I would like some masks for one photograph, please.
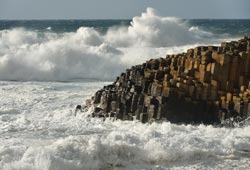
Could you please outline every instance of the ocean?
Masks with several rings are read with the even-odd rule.
[[[144,124],[138,122],[105,120],[89,117],[91,110],[75,114],[76,105],[85,103],[97,90],[110,83],[121,73],[133,65],[140,64],[151,58],[165,57],[166,54],[172,54],[184,52],[188,49],[201,45],[218,45],[223,41],[237,40],[250,34],[250,19],[246,20],[183,19],[174,17],[159,16],[153,9],[148,8],[146,12],[129,20],[38,20],[20,21],[0,20],[0,27],[0,169],[7,170],[125,170],[210,169],[250,169],[250,125],[231,128],[202,125],[178,125],[167,122],[160,123]]]

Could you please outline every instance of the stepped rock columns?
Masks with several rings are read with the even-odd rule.
[[[143,64],[134,66],[119,76],[113,84],[106,86],[102,89],[96,92],[91,103],[95,108],[92,116],[115,116],[117,119],[128,120],[138,119],[142,122],[149,122],[153,120],[168,120],[175,123],[200,123],[211,124],[227,118],[239,116],[245,118],[250,116],[250,37],[245,37],[239,41],[225,42],[221,43],[221,46],[202,46],[190,49],[185,53],[174,55],[167,55],[166,58],[152,59]]]

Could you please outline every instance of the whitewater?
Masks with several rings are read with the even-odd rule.
[[[241,39],[244,34],[217,34],[213,31],[205,30],[183,19],[172,17],[162,17],[153,8],[149,8],[139,16],[134,17],[129,25],[118,25],[109,27],[105,32],[93,27],[79,27],[76,31],[64,32],[53,32],[53,26],[47,27],[44,31],[17,27],[0,30],[0,169],[7,170],[141,170],[192,169],[250,169],[250,125],[240,127],[230,128],[200,125],[178,125],[167,122],[160,123],[144,124],[139,122],[106,120],[90,118],[91,110],[75,114],[75,105],[84,104],[85,100],[90,98],[97,90],[110,83],[122,72],[133,65],[142,63],[151,58],[163,57],[167,54],[180,53],[199,45],[217,45],[222,41]]]
[[[200,45],[210,44],[211,45],[219,43],[226,39],[222,36],[218,37],[212,33],[202,30],[195,26],[191,26],[185,21],[181,19],[172,17],[159,17],[152,8],[148,8],[146,12],[132,20],[130,26],[116,26],[110,27],[104,34],[93,27],[80,27],[74,32],[67,32],[59,33],[48,31],[36,31],[20,27],[9,29],[4,29],[0,31],[0,79],[5,80],[30,81],[71,81],[77,79],[85,79],[89,78],[103,80],[112,80],[119,74],[133,65],[142,63],[151,58],[156,58],[163,57],[167,54],[178,53],[186,51],[186,49]]]

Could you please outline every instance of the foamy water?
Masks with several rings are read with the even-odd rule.
[[[190,48],[200,45],[213,45],[225,40],[231,40],[239,37],[235,36],[224,38],[208,31],[203,30],[196,26],[190,25],[187,21],[173,17],[161,17],[153,8],[149,8],[142,15],[133,18],[130,26],[115,26],[108,28],[106,32],[101,32],[91,27],[80,27],[74,32],[53,32],[54,27],[46,27],[46,31],[42,31],[22,28],[14,28],[0,31],[0,169],[7,170],[148,170],[185,169],[250,169],[250,125],[239,128],[221,128],[210,126],[175,125],[168,122],[148,124],[142,124],[138,122],[105,120],[87,117],[92,111],[75,114],[75,106],[82,103],[109,82],[93,81],[93,79],[104,80],[112,80],[127,68],[133,65],[142,63],[151,58],[163,57],[167,54],[183,52]],[[78,80],[85,80],[83,83]]]
[[[188,22],[178,18],[170,17],[161,17],[152,8],[148,8],[147,11],[140,16],[134,17],[130,26],[115,26],[111,27],[103,34],[95,28],[89,27],[81,27],[75,32],[69,32],[59,33],[48,31],[43,32],[35,30],[29,30],[22,28],[15,28],[0,31],[0,80],[34,81],[71,81],[75,79],[91,78],[105,80],[113,80],[119,74],[129,67],[136,64],[140,64],[151,58],[156,58],[163,57],[167,54],[184,52],[189,48],[200,45],[211,44],[217,44],[224,40],[228,40],[201,29],[196,26],[192,26]]]
[[[155,123],[151,124],[142,124],[138,122],[105,120],[89,118],[86,113],[79,113],[74,117],[74,110],[75,106],[91,96],[96,90],[108,83],[102,82],[68,83],[24,82],[26,83],[14,82],[0,82],[0,111],[0,169],[7,170],[95,170],[103,169],[130,170],[147,169],[145,170],[181,169],[250,169],[250,127],[236,128],[216,128],[212,126],[198,125],[200,126],[184,125],[177,125],[166,122],[159,124]]]

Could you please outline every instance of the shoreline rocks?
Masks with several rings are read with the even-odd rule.
[[[175,55],[168,55],[164,58],[152,59],[140,65],[134,66],[123,73],[111,84],[104,87],[95,93],[91,100],[85,101],[88,107],[93,106],[94,110],[92,114],[93,117],[112,117],[123,120],[132,120],[137,119],[144,123],[154,121],[168,120],[173,123],[198,123],[211,124],[218,123],[225,119],[238,117],[243,118],[250,117],[250,36],[247,36],[238,41],[226,42],[222,42],[220,46],[200,46],[186,51],[188,52]]]

